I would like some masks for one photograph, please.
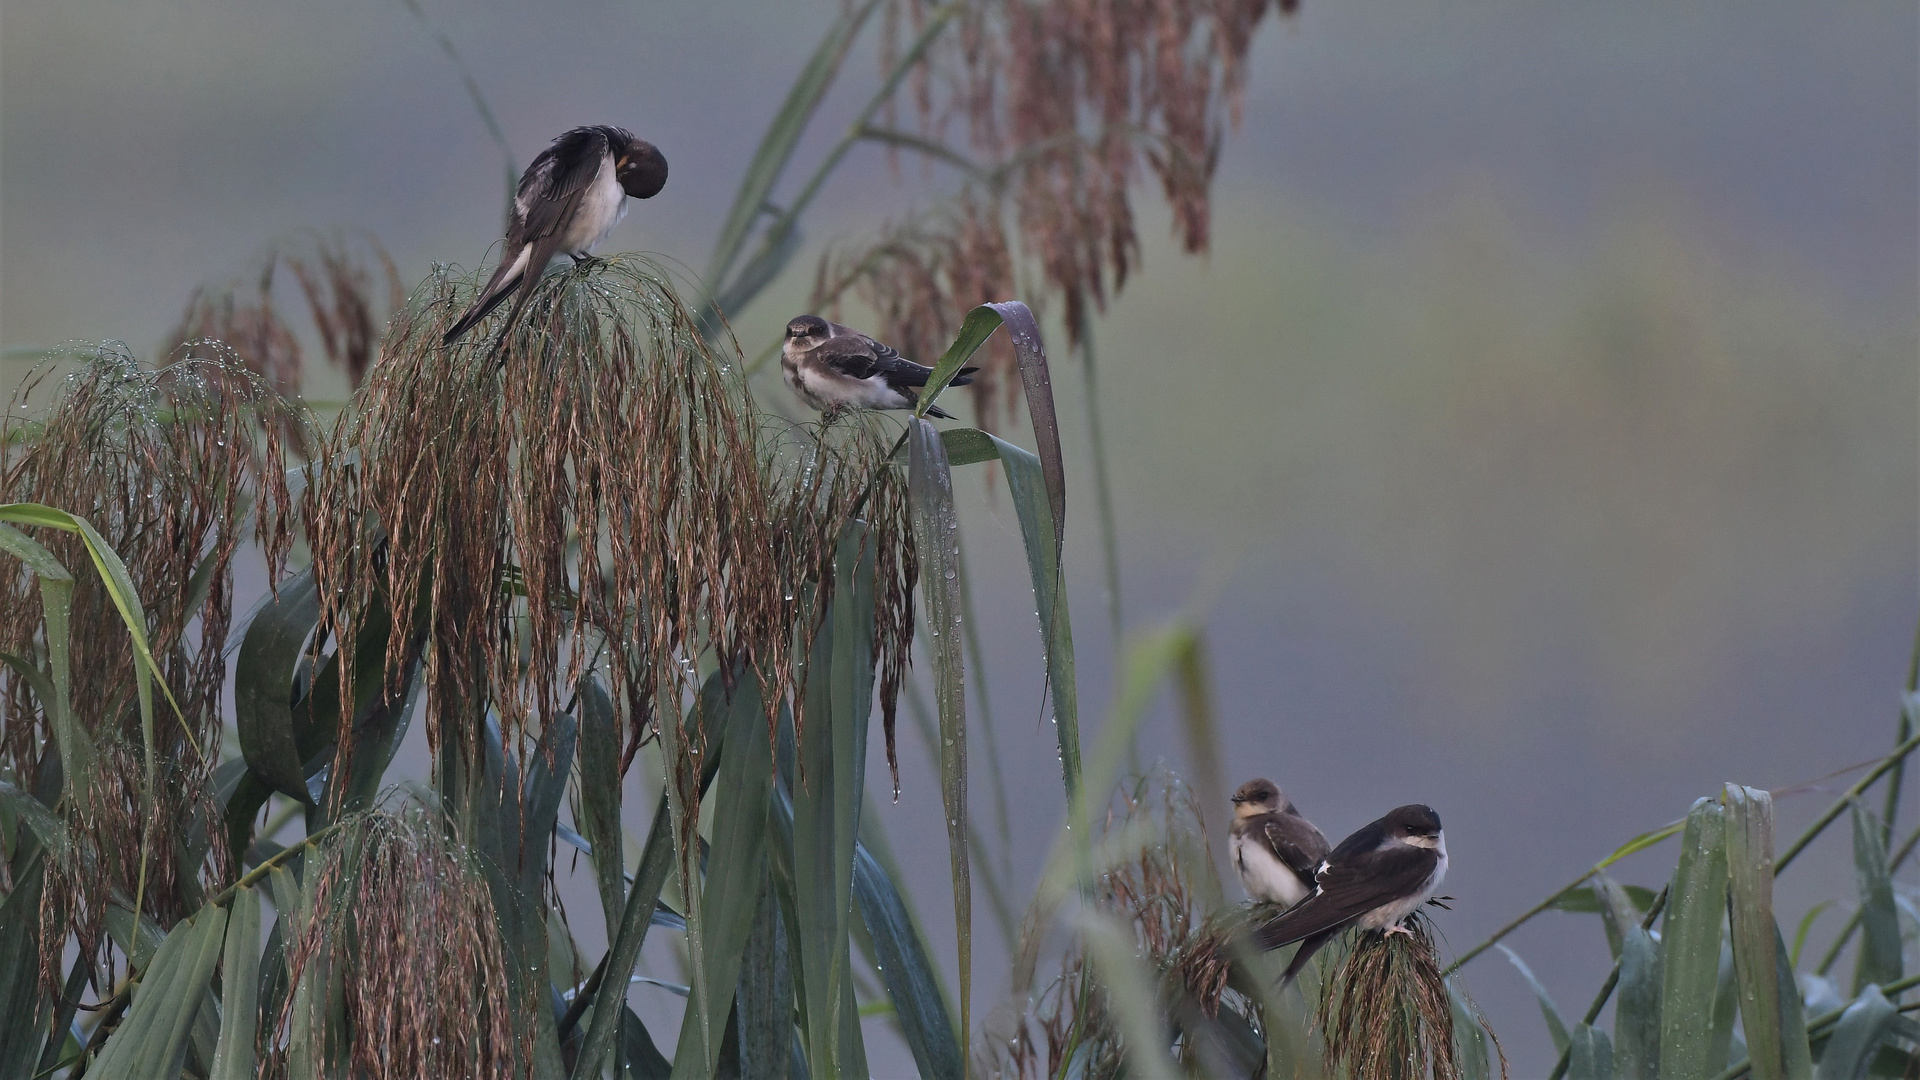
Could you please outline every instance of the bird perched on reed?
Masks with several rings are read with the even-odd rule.
[[[598,125],[575,128],[564,133],[534,159],[522,176],[509,214],[505,244],[498,267],[464,314],[445,334],[444,343],[451,345],[518,289],[517,298],[502,329],[510,328],[524,308],[549,260],[564,252],[578,261],[623,218],[628,197],[649,199],[663,189],[668,173],[667,161],[656,147],[619,127]]]
[[[810,314],[789,321],[782,351],[782,373],[787,386],[809,406],[823,412],[841,408],[886,409],[912,409],[918,404],[918,389],[925,386],[932,369],[904,358],[893,348],[850,328]],[[978,367],[962,367],[949,385],[967,385]],[[936,406],[928,406],[927,415],[950,420],[952,416]]]
[[[1235,816],[1230,828],[1230,853],[1244,887],[1251,898],[1290,907],[1305,899],[1315,887],[1314,872],[1331,848],[1323,833],[1302,815],[1271,780],[1254,778],[1241,786],[1232,797]]]
[[[1447,854],[1440,818],[1429,806],[1411,804],[1397,808],[1346,837],[1315,869],[1315,890],[1296,905],[1255,929],[1255,941],[1268,951],[1297,941],[1302,943],[1286,971],[1282,982],[1291,981],[1308,961],[1336,932],[1350,925],[1392,933],[1409,933],[1399,924],[1431,896],[1447,870]]]

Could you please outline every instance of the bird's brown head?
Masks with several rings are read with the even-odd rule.
[[[1382,819],[1385,830],[1390,837],[1421,847],[1433,847],[1439,844],[1442,828],[1438,814],[1430,807],[1419,804],[1410,804],[1393,809]]]
[[[665,158],[653,144],[637,138],[629,138],[624,146],[617,148],[615,155],[616,178],[626,194],[635,198],[646,199],[658,194],[664,187],[668,174],[668,166]]]
[[[1280,810],[1289,804],[1280,790],[1271,780],[1261,778],[1248,781],[1237,789],[1232,797],[1236,817],[1247,817]]]
[[[800,349],[810,348],[831,336],[830,326],[824,319],[814,315],[803,315],[790,320],[787,326],[786,339]]]

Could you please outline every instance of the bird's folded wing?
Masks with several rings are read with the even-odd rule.
[[[572,218],[585,191],[598,174],[607,151],[607,138],[599,132],[589,132],[556,144],[537,157],[523,176],[516,195],[516,203],[524,208],[525,228],[523,239],[532,240],[549,236],[561,231]]]
[[[1296,815],[1275,813],[1264,815],[1260,834],[1268,848],[1284,863],[1293,870],[1305,881],[1312,882],[1315,867],[1327,856],[1328,846],[1324,836],[1310,824]]]
[[[846,337],[836,336],[823,342],[812,350],[812,355],[836,373],[855,379],[865,379],[889,370],[874,350],[872,340],[862,337]]]
[[[1300,903],[1255,930],[1256,941],[1263,949],[1273,949],[1338,927],[1390,901],[1404,897],[1431,876],[1437,857],[1432,850],[1409,845],[1376,850],[1365,857],[1328,865],[1319,877],[1318,890]]]

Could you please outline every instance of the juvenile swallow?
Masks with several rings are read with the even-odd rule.
[[[932,369],[904,358],[893,348],[855,330],[810,314],[789,321],[782,353],[782,371],[787,386],[810,407],[823,412],[838,408],[911,409],[918,404],[918,389],[925,386]],[[962,367],[949,385],[967,385],[978,367]],[[934,405],[926,415],[952,420],[952,416]]]
[[[1329,853],[1329,843],[1319,829],[1300,815],[1289,799],[1268,779],[1254,779],[1242,785],[1232,797],[1236,813],[1230,828],[1230,854],[1246,891],[1253,899],[1293,907],[1307,897],[1314,887],[1314,871]]]
[[[1291,981],[1320,947],[1337,932],[1350,925],[1389,933],[1410,933],[1400,923],[1431,896],[1447,870],[1447,854],[1440,819],[1430,807],[1413,803],[1395,809],[1344,839],[1315,869],[1315,890],[1298,904],[1255,930],[1256,943],[1268,951],[1297,941],[1301,943],[1281,982]]]
[[[563,252],[578,261],[623,218],[628,197],[648,199],[664,188],[669,165],[656,147],[621,128],[602,125],[576,128],[561,135],[534,159],[522,176],[509,215],[503,253],[497,269],[466,312],[445,335],[444,344],[452,344],[518,289],[518,297],[505,325],[510,327],[518,318],[548,262]]]

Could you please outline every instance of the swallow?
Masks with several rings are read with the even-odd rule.
[[[782,371],[787,386],[809,406],[824,413],[837,408],[910,409],[918,404],[918,389],[925,386],[932,369],[903,358],[895,349],[855,330],[810,314],[789,321],[782,351]],[[949,385],[967,385],[978,367],[962,367]],[[943,419],[954,418],[936,406],[929,406],[927,415]]]
[[[1268,779],[1254,779],[1242,785],[1232,797],[1236,812],[1229,831],[1232,861],[1250,898],[1292,908],[1306,898],[1315,886],[1314,870],[1328,856],[1330,845],[1320,830],[1300,815],[1289,799]]]
[[[1315,890],[1299,903],[1256,929],[1255,940],[1264,949],[1274,949],[1297,941],[1301,943],[1282,980],[1283,985],[1295,978],[1310,957],[1340,930],[1350,925],[1386,933],[1410,933],[1400,923],[1431,896],[1444,877],[1448,861],[1440,817],[1428,806],[1413,804],[1399,807],[1344,839],[1314,870]]]
[[[591,248],[624,217],[628,197],[649,199],[665,187],[669,165],[656,147],[621,128],[601,125],[576,128],[561,135],[534,159],[521,177],[509,215],[502,259],[488,282],[442,340],[450,346],[518,289],[518,296],[505,325],[510,328],[522,312],[548,262],[563,252],[582,262]]]

